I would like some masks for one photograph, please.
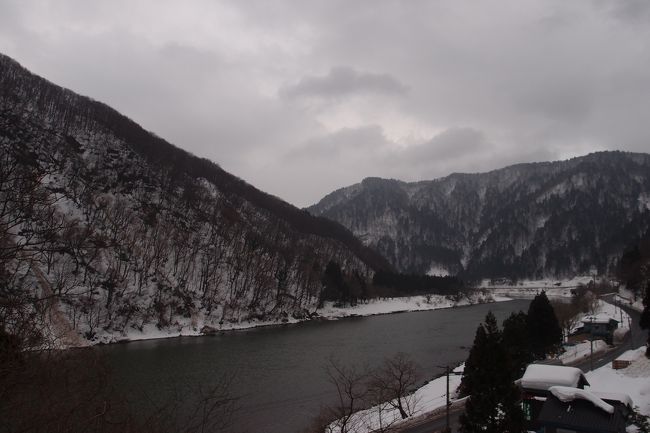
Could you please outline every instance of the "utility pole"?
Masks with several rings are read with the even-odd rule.
[[[591,351],[590,358],[590,370],[593,371],[593,324],[594,318],[592,315],[590,318],[591,325],[590,332],[590,347]]]
[[[447,433],[451,433],[450,424],[450,397],[449,392],[450,372],[450,368],[448,365],[446,368],[446,431]]]
[[[451,371],[449,365],[443,366],[437,366],[440,368],[444,368],[446,376],[446,427],[443,431],[443,433],[451,433],[450,420],[450,408],[451,404],[450,397],[450,377]]]

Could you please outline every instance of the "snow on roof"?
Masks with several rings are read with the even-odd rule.
[[[586,383],[586,379],[580,369],[573,367],[537,364],[530,364],[519,382],[523,388],[546,391],[553,386],[560,386],[577,387],[582,377]]]
[[[589,391],[594,395],[603,400],[618,401],[625,405],[630,407],[634,407],[633,401],[629,395],[620,393],[614,393],[595,391]]]
[[[604,314],[599,314],[595,315],[590,315],[586,316],[582,319],[582,323],[587,323],[606,324],[610,323],[610,320],[615,320],[618,324],[618,320],[614,319],[608,315]]]
[[[578,388],[559,386],[553,386],[548,389],[556,398],[565,403],[580,399],[588,401],[592,403],[597,407],[610,414],[614,414],[614,407],[592,393]]]
[[[628,350],[615,359],[618,361],[634,361],[639,358],[640,354],[637,350]]]

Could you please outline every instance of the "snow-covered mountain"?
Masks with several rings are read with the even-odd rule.
[[[195,157],[147,131],[109,107],[55,85],[27,71],[10,58],[0,55],[0,256],[1,300],[17,299],[18,310],[0,309],[0,324],[9,327],[18,320],[17,312],[35,313],[26,301],[45,298],[56,319],[49,324],[65,328],[68,339],[78,335],[91,339],[98,335],[115,336],[149,328],[172,332],[198,331],[205,325],[215,328],[235,326],[241,321],[278,321],[289,316],[302,317],[318,303],[322,288],[321,277],[328,262],[337,261],[345,273],[369,280],[375,270],[390,267],[383,258],[360,243],[347,229],[327,219],[315,217],[249,185],[209,161]]]
[[[637,241],[650,227],[650,155],[618,152],[601,152],[564,161],[515,165],[483,174],[455,174],[435,180],[411,183],[377,178],[367,178],[360,183],[333,192],[307,210],[315,215],[324,216],[345,225],[367,245],[374,247],[400,270],[409,272],[460,273],[468,277],[523,277],[564,276],[596,270],[601,273],[609,271],[615,266],[625,247]]]

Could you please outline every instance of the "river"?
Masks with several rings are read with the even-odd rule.
[[[440,310],[351,318],[336,321],[312,322],[223,333],[215,336],[174,338],[133,342],[99,347],[112,369],[116,385],[132,402],[132,407],[143,407],[146,400],[164,401],[177,389],[212,385],[223,375],[234,378],[234,393],[239,396],[240,409],[235,415],[233,431],[276,433],[297,433],[308,427],[323,405],[334,401],[334,390],[328,381],[324,368],[328,359],[333,357],[345,364],[376,366],[385,358],[400,352],[408,353],[419,365],[422,381],[441,374],[441,365],[455,365],[465,360],[477,327],[490,309],[500,322],[512,312],[527,309],[529,300],[513,301]]]

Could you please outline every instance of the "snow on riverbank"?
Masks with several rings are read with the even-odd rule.
[[[446,402],[446,376],[442,376],[429,382],[414,392],[409,398],[410,404],[413,409],[413,415],[406,419],[402,419],[398,411],[387,402],[353,414],[346,427],[347,431],[351,433],[366,433],[378,430],[386,431],[389,427],[394,428],[401,424],[408,423],[421,416],[428,415],[433,411],[444,409]],[[461,375],[450,375],[449,380],[450,395],[452,403],[456,401],[457,395],[456,389],[460,386]],[[340,425],[336,421],[327,427],[326,433],[340,433]]]
[[[459,300],[455,300],[441,295],[428,295],[396,298],[374,299],[367,302],[357,304],[356,306],[337,307],[332,303],[326,303],[324,308],[317,310],[318,314],[326,318],[337,318],[355,316],[364,316],[402,312],[424,311],[486,303],[508,301],[512,299],[504,296],[476,292],[468,297],[464,297]]]
[[[89,344],[106,344],[131,341],[178,337],[183,336],[198,336],[217,332],[249,329],[266,326],[277,326],[289,324],[294,324],[314,319],[327,320],[333,320],[348,317],[366,316],[404,312],[433,310],[486,303],[509,301],[511,298],[478,291],[458,299],[439,295],[429,295],[393,298],[372,299],[353,306],[336,306],[331,302],[326,302],[324,307],[317,310],[313,319],[305,318],[295,318],[290,315],[270,320],[243,320],[239,322],[225,322],[218,324],[206,323],[202,317],[186,318],[177,318],[177,324],[167,329],[159,329],[153,324],[144,325],[142,330],[130,328],[119,334],[99,330],[96,339]]]
[[[634,351],[636,358],[628,368],[613,370],[611,364],[606,365],[591,372],[585,374],[591,386],[588,390],[599,391],[605,391],[611,393],[620,393],[629,395],[632,399],[634,404],[643,415],[650,416],[650,360],[644,356],[645,351],[645,347],[640,347]]]
[[[516,297],[519,298],[532,298],[543,289],[549,298],[554,297],[572,297],[571,290],[582,284],[587,284],[593,280],[593,276],[577,276],[570,279],[564,280],[551,279],[531,280],[523,280],[516,282],[483,280],[479,288],[487,289],[496,295]]]

